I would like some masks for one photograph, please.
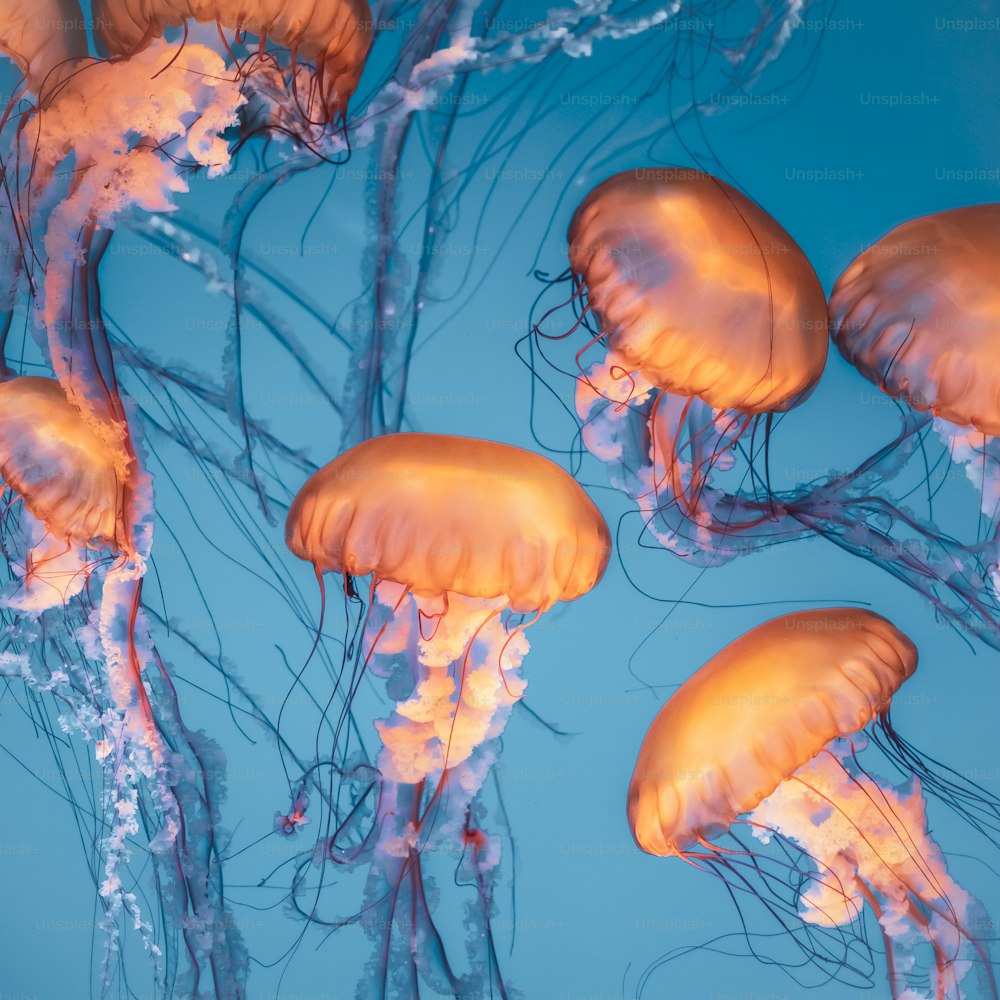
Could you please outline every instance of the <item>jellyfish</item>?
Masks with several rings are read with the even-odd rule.
[[[921,416],[913,420],[911,433],[918,434],[930,421],[954,463],[963,466],[978,495],[991,535],[979,555],[994,593],[998,593],[996,525],[1000,493],[1000,447],[995,443],[1000,430],[1000,372],[996,347],[1000,323],[1000,298],[994,289],[990,262],[1000,248],[1000,205],[986,204],[944,211],[915,219],[898,226],[855,259],[838,279],[829,300],[835,341],[842,355],[868,380]]]
[[[92,429],[55,379],[22,375],[0,383],[0,470],[7,493],[2,547],[16,577],[2,599],[6,625],[0,670],[22,681],[37,695],[50,694],[61,708],[60,726],[86,740],[104,773],[99,891],[105,911],[102,927],[108,935],[102,977],[106,984],[116,974],[111,962],[119,952],[119,922],[126,918],[141,934],[161,982],[198,996],[242,996],[242,944],[226,909],[214,842],[221,788],[211,786],[207,775],[221,767],[218,749],[204,735],[189,731],[180,717],[170,675],[152,643],[141,608],[128,522],[123,513],[129,482],[121,474],[113,448]],[[143,827],[150,835],[145,849],[156,863],[161,909],[170,925],[158,935],[138,900],[128,865]],[[179,975],[170,936],[181,936],[191,968]]]
[[[954,773],[933,768],[891,727],[890,708],[893,695],[917,668],[917,651],[910,639],[879,614],[854,608],[827,608],[780,616],[751,630],[719,652],[685,682],[661,709],[643,740],[628,793],[628,821],[638,847],[654,856],[676,857],[723,881],[735,901],[747,893],[758,897],[793,951],[787,967],[792,975],[810,962],[826,976],[857,987],[871,984],[871,954],[862,937],[865,910],[876,918],[884,943],[888,982],[893,999],[997,997],[987,946],[976,931],[986,924],[979,903],[950,876],[943,852],[930,835],[924,792],[938,795],[955,809],[968,802],[968,818],[997,817],[997,802]],[[904,776],[898,784],[879,776],[867,760],[877,747]]]
[[[346,832],[359,806],[353,802],[349,817],[324,821],[323,860],[343,865],[367,859],[371,867],[362,919],[378,942],[369,973],[372,996],[416,996],[418,976],[450,996],[507,995],[500,976],[490,923],[493,875],[500,861],[499,843],[480,827],[475,800],[497,756],[497,741],[526,685],[519,671],[528,648],[524,630],[557,602],[575,600],[596,585],[605,570],[610,548],[608,528],[589,498],[567,473],[538,455],[498,443],[441,435],[409,433],[374,438],[348,451],[315,474],[297,494],[285,526],[289,549],[314,567],[321,586],[323,573],[339,573],[344,596],[360,603],[362,638],[349,674],[339,682],[355,693],[366,670],[384,677],[396,708],[376,725],[382,746],[376,761],[377,799],[370,831],[352,851],[345,851]],[[460,850],[460,878],[477,887],[477,901],[469,908],[473,969],[464,977],[452,966],[433,921],[425,870],[433,850]],[[359,596],[358,579],[370,577],[366,600]]]
[[[726,495],[712,483],[712,471],[731,467],[743,439],[770,435],[773,418],[803,402],[819,381],[828,349],[825,295],[806,256],[773,218],[726,182],[694,169],[635,169],[615,175],[593,189],[576,210],[567,235],[578,325],[586,325],[591,338],[578,349],[577,407],[587,448],[610,467],[611,480],[636,500],[648,530],[665,546],[691,555],[714,548],[719,535],[752,529],[768,518],[766,510],[749,514],[745,526],[728,511]],[[603,356],[591,363],[585,355],[598,344]]]
[[[185,38],[190,24],[211,26],[248,86],[273,108],[268,123],[256,127],[289,132],[292,136],[308,138],[311,132],[321,132],[333,123],[343,121],[348,102],[357,88],[372,37],[371,15],[366,0],[333,0],[329,2],[266,0],[251,3],[222,0],[210,4],[172,0],[150,3],[137,0],[94,0],[98,47],[110,56],[129,57],[171,29],[183,28]],[[248,34],[259,40],[256,46],[245,41]],[[209,37],[206,32],[197,32],[198,38]]]
[[[22,502],[30,525],[31,547],[19,567],[23,584],[16,597],[8,596],[8,604],[23,610],[44,610],[78,593],[87,579],[87,550],[118,549],[120,483],[111,451],[80,419],[79,411],[70,404],[56,380],[28,375],[0,382],[0,475],[11,497],[6,507]]]

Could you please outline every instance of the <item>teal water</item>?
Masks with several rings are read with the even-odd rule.
[[[618,552],[598,590],[550,613],[531,632],[525,670],[530,710],[569,736],[556,736],[525,712],[516,712],[504,736],[499,777],[510,828],[496,923],[505,975],[526,997],[553,1000],[632,999],[641,972],[670,951],[689,948],[652,977],[643,996],[687,1000],[888,1000],[884,979],[853,993],[835,982],[800,988],[779,969],[704,947],[707,941],[741,931],[724,887],[678,862],[644,856],[634,846],[624,816],[625,793],[642,736],[665,696],[722,646],[766,617],[822,603],[858,602],[891,618],[918,643],[922,664],[893,709],[895,727],[925,752],[1000,794],[1000,759],[996,723],[1000,657],[936,621],[925,601],[881,570],[816,538],[698,573],[663,552],[639,551],[635,520],[626,520]],[[609,48],[596,52],[591,71],[567,62],[567,75],[594,73],[590,102],[566,100],[535,130],[523,95],[524,137],[507,160],[485,163],[471,180],[437,272],[410,369],[407,429],[478,436],[536,449],[529,422],[532,376],[514,353],[539,287],[533,267],[555,274],[565,268],[565,228],[580,196],[613,171],[658,161],[700,165],[730,178],[775,216],[804,248],[827,290],[854,255],[900,222],[923,213],[999,199],[1000,142],[994,98],[1000,89],[1000,8],[995,4],[866,3],[853,0],[816,14],[746,101],[718,102],[650,147],[644,138],[664,117],[655,105],[616,123],[632,68]],[[3,698],[0,773],[7,808],[0,810],[0,999],[77,1000],[94,994],[93,949],[100,946],[94,888],[50,752],[12,700]],[[253,958],[248,997],[328,1000],[351,997],[368,955],[368,942],[356,928],[308,933],[289,961],[285,953],[301,929],[281,904],[287,875],[260,890],[258,881],[304,845],[266,836],[289,798],[273,745],[259,730],[243,735],[221,675],[172,648],[188,722],[209,732],[226,751],[228,796],[222,824],[234,835],[228,879],[235,916]],[[206,537],[234,555],[245,542],[215,505],[196,467],[180,463],[158,479],[162,551],[157,571],[174,607],[209,644],[220,630],[230,665],[273,713],[291,684],[284,663],[303,664],[313,638],[263,584],[210,550]],[[358,261],[365,247],[366,171],[359,156],[327,196],[328,176],[306,176],[277,191],[251,223],[247,245],[337,314],[359,293]],[[221,352],[228,308],[177,262],[145,253],[141,240],[126,233],[104,269],[107,313],[166,358],[187,360],[211,371]],[[834,352],[817,392],[780,427],[772,446],[772,470],[788,485],[851,466],[894,433],[896,411]],[[340,428],[315,392],[266,338],[250,336],[244,362],[247,398],[276,433],[321,463],[334,456]],[[956,878],[1000,920],[996,853],[945,809],[931,803],[931,825]],[[958,481],[939,496],[937,515],[957,531],[976,531],[976,494]],[[193,214],[217,224],[238,179],[217,185],[197,178],[187,199]],[[313,320],[292,311],[286,317],[333,377],[345,359]],[[589,461],[579,475],[612,526],[629,509],[625,499],[606,488],[603,467]],[[508,77],[496,72],[476,82],[469,114],[509,107]],[[542,403],[535,424],[545,444],[566,446],[574,429],[553,407]],[[349,914],[363,887],[358,876],[328,889],[329,911]],[[363,691],[357,711],[363,731],[386,706],[375,685]],[[308,566],[284,562],[314,613],[320,600]],[[439,919],[461,954],[461,911],[449,896]],[[452,151],[457,165],[475,154],[472,120]],[[290,728],[316,726],[307,704],[293,704]],[[416,156],[401,175],[416,190],[428,171]],[[192,556],[205,604],[194,593],[184,555]],[[263,530],[283,563],[280,525]],[[133,995],[147,997],[140,973]]]

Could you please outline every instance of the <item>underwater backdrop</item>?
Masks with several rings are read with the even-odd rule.
[[[227,120],[223,55],[186,69],[152,43],[148,76],[166,89],[172,71],[204,80],[199,115],[231,160],[222,171],[197,143],[157,162],[184,163],[169,197],[110,207],[95,236],[114,226],[112,242],[80,251],[99,264],[99,303],[155,502],[141,614],[171,680],[151,682],[153,695],[180,705],[161,726],[172,751],[200,761],[198,792],[167,781],[192,840],[179,866],[207,866],[207,898],[180,903],[162,851],[172,807],[153,762],[119,873],[124,895],[109,924],[107,749],[63,720],[82,712],[47,670],[77,655],[102,663],[113,644],[72,601],[26,625],[6,603],[0,689],[0,1000],[178,996],[340,1000],[356,996],[731,1000],[878,1000],[935,994],[889,992],[879,928],[869,914],[846,984],[788,940],[761,906],[735,906],[728,885],[695,866],[641,852],[630,831],[625,802],[642,740],[667,697],[724,646],[774,616],[836,605],[869,609],[891,620],[919,649],[919,668],[892,699],[892,724],[923,756],[1000,797],[1000,642],[948,580],[968,568],[933,564],[941,579],[918,586],[898,570],[919,532],[866,558],[816,531],[724,559],[687,559],[665,550],[580,436],[575,355],[592,336],[578,327],[565,342],[538,335],[574,328],[572,286],[551,284],[569,268],[567,230],[577,206],[594,187],[620,170],[691,167],[720,177],[772,215],[804,251],[827,295],[852,260],[906,219],[999,200],[1000,5],[726,0],[668,6],[654,3],[464,4],[427,0],[372,9],[374,43],[343,119],[295,126],[295,101],[256,131],[247,122],[289,96],[274,83]],[[384,900],[360,858],[372,819],[380,721],[407,695],[395,666],[356,670],[364,626],[339,575],[327,575],[324,604],[313,568],[286,548],[284,521],[293,497],[317,469],[357,443],[393,430],[468,436],[535,451],[562,466],[583,487],[611,529],[605,576],[532,621],[517,675],[526,685],[482,770],[472,821],[423,857],[424,895],[434,920],[401,916],[403,942],[386,933]],[[855,468],[899,435],[902,407],[831,348],[815,391],[767,429],[767,488],[777,495]],[[8,192],[50,169],[38,218],[55,217],[71,197],[60,185],[98,145],[102,106],[138,119],[113,157],[136,147],[154,86],[125,95],[110,76],[73,117],[68,158],[31,166],[30,116],[16,65],[4,62],[4,166]],[[920,523],[973,545],[996,532],[971,471],[925,428],[898,475],[877,488]],[[1000,916],[997,847],[946,802],[928,795],[928,825],[955,882],[978,900],[971,930],[988,948]],[[44,292],[39,260],[12,294],[5,360],[14,375],[54,375],[38,310],[77,294],[70,278]],[[29,259],[30,236],[8,241],[15,196],[4,205],[5,262]],[[182,47],[219,48],[215,23],[192,27]],[[100,22],[86,3],[80,15],[90,37]],[[356,587],[371,614],[378,600],[360,578]],[[387,474],[384,501],[408,494]],[[49,273],[66,254],[48,239]],[[45,648],[47,669],[30,666],[30,650]],[[761,425],[753,464],[765,468]],[[454,966],[451,990],[434,970]],[[484,842],[492,861],[469,862]]]

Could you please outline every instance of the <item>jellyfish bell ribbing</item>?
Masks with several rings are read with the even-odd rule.
[[[450,436],[412,433],[388,435],[366,441],[338,457],[311,478],[295,498],[286,523],[286,541],[292,552],[321,569],[403,584],[419,597],[436,597],[452,592],[475,598],[506,598],[515,612],[545,611],[557,601],[575,599],[596,585],[607,565],[611,539],[603,518],[577,483],[559,467],[541,456],[499,443]]]
[[[322,105],[328,116],[344,111],[358,84],[372,38],[371,12],[366,0],[258,0],[254,3],[237,0],[94,0],[97,44],[110,55],[129,56],[153,37],[161,36],[167,28],[182,27],[187,19],[204,23],[215,22],[226,28],[272,39],[293,53],[293,57],[315,62],[320,83]]]
[[[685,396],[697,396],[716,409],[732,409],[748,414],[786,410],[805,399],[822,374],[827,351],[828,327],[825,297],[816,274],[798,245],[773,218],[735,189],[708,174],[689,169],[638,169],[617,174],[595,188],[579,206],[569,227],[570,265],[586,284],[588,299],[611,351],[624,371],[638,371],[656,387]]]
[[[67,398],[60,384],[54,379],[24,376],[0,382],[0,475],[5,486],[21,498],[30,517],[24,527],[26,546],[23,562],[13,559],[12,566],[21,579],[18,588],[1,599],[4,606],[37,614],[65,602],[81,590],[90,573],[84,551],[86,547],[121,549],[118,512],[122,494],[115,453],[93,430]]]
[[[41,97],[51,93],[79,61],[88,57],[87,37],[84,18],[78,0],[5,0],[0,17],[0,50],[12,59],[23,72],[29,90]]]
[[[858,256],[837,280],[830,301],[834,340],[843,356],[870,380],[895,397],[956,425],[973,427],[985,435],[1000,436],[1000,294],[996,281],[996,262],[1000,256],[1000,204],[985,204],[935,213],[905,222]]]
[[[917,652],[912,642],[885,618],[866,610],[839,608],[806,611],[777,618],[753,629],[726,647],[684,683],[657,715],[643,742],[629,790],[627,815],[636,841],[643,850],[656,855],[681,855],[692,845],[726,830],[739,815],[749,812],[834,739],[858,732],[888,707],[893,693],[916,669]]]
[[[28,375],[0,382],[0,472],[7,486],[22,497],[27,510],[55,536],[80,545],[116,546],[117,520],[121,485],[116,468],[116,456],[82,417],[80,411],[69,402],[58,381]]]

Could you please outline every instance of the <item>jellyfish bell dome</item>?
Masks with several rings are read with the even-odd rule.
[[[913,643],[888,620],[873,612],[852,608],[830,608],[785,615],[758,626],[720,651],[678,689],[657,715],[642,744],[628,794],[628,819],[637,844],[646,852],[660,856],[681,855],[693,845],[724,832],[737,817],[751,811],[835,738],[855,733],[888,708],[894,692],[916,669],[917,652]]]
[[[904,222],[862,253],[848,266],[833,288],[830,305],[834,339],[842,355],[869,380],[910,405],[961,426],[972,426],[991,437],[1000,434],[1000,292],[996,279],[996,263],[1000,256],[1000,204],[986,204],[939,212]]]
[[[171,0],[93,0],[98,48],[112,56],[129,56],[153,37],[162,36],[166,29],[182,27],[188,20],[204,23],[214,22],[225,28],[273,40],[291,52],[293,61],[303,60],[315,63],[321,104],[328,117],[344,110],[357,87],[372,38],[371,12],[365,0]],[[303,94],[303,105],[311,111],[312,102]]]
[[[77,408],[70,403],[58,382],[48,378],[24,376],[0,382],[0,472],[7,487],[22,497],[26,509],[55,536],[80,545],[115,547],[120,488],[114,453],[94,432]]]
[[[5,0],[0,16],[0,50],[15,62],[24,74],[29,89],[40,96],[51,93],[79,61],[88,57],[88,48],[85,22],[78,0]]]
[[[586,284],[588,299],[611,349],[625,368],[638,371],[656,387],[685,396],[697,396],[713,407],[751,414],[787,410],[806,398],[820,378],[827,354],[828,326],[825,298],[820,282],[800,247],[770,215],[730,185],[700,170],[659,167],[618,173],[595,188],[579,206],[569,226],[570,265]]]
[[[610,534],[602,516],[575,480],[548,459],[522,449],[490,441],[435,434],[401,433],[369,439],[341,455],[307,480],[293,502],[286,522],[286,542],[293,553],[324,571],[341,572],[401,584],[422,598],[454,593],[475,598],[507,598],[515,612],[545,611],[557,601],[575,599],[590,590],[601,579],[609,558]]]

